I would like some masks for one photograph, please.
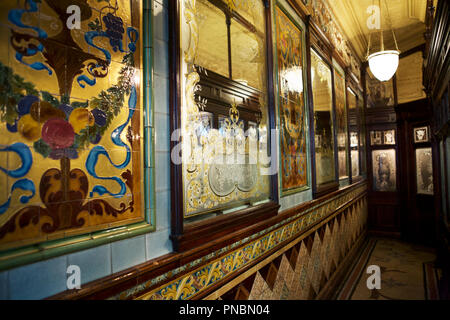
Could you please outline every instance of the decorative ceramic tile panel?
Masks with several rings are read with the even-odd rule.
[[[66,13],[73,1],[27,0],[20,1],[4,0],[0,5],[0,117],[0,161],[1,191],[8,195],[0,199],[0,248],[9,248],[72,236],[143,221],[145,211],[142,207],[142,175],[141,146],[143,112],[142,105],[143,92],[140,82],[143,67],[142,56],[141,2],[136,0],[110,2],[103,0],[77,0],[81,20],[79,26],[69,29],[72,14]]]

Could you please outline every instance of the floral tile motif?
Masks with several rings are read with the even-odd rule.
[[[367,186],[363,185],[339,197],[333,198],[310,209],[287,219],[269,228],[236,243],[219,250],[215,253],[210,254],[213,260],[199,259],[200,262],[181,267],[176,269],[192,270],[183,276],[170,280],[176,273],[169,272],[161,277],[162,281],[149,280],[144,286],[144,293],[137,294],[137,299],[191,299],[201,292],[219,281],[239,272],[243,267],[247,266],[264,254],[276,248],[280,248],[288,240],[292,240],[299,236],[308,225],[303,222],[301,228],[296,227],[301,221],[306,221],[322,207],[326,205],[329,211],[322,211],[322,219],[345,203],[353,199],[366,190]],[[300,295],[309,296],[311,283],[306,268],[304,273],[298,269],[297,265],[312,268],[312,264],[305,245],[301,244],[298,257],[295,273],[299,274],[301,279],[305,273],[307,276],[302,280],[304,287]],[[124,299],[134,297],[136,293],[136,286],[112,297],[114,299]],[[316,268],[322,270],[320,264],[320,245],[316,245],[317,256]],[[219,259],[214,259],[218,251],[222,253],[229,252]],[[150,286],[155,286],[159,283],[164,283],[159,287],[148,292]],[[270,295],[263,290],[264,297],[269,299],[273,293],[269,289]],[[321,280],[318,275],[316,283]],[[299,278],[294,278],[294,284]],[[252,299],[257,295],[251,294]],[[137,285],[142,289],[142,284]]]

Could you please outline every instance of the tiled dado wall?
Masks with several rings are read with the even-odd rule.
[[[150,299],[155,300],[178,299],[257,299],[310,299],[330,296],[349,264],[365,238],[367,217],[367,184],[363,183],[348,189],[325,201],[317,202],[311,207],[293,214],[288,218],[268,228],[209,255],[110,297],[112,299]]]
[[[142,264],[118,274],[88,285],[78,292],[68,292],[52,297],[58,299],[144,299],[162,300],[171,299],[183,300],[190,299],[286,299],[328,298],[341,280],[366,237],[367,207],[367,182],[361,182],[320,199],[308,202],[273,218],[273,223],[266,224],[265,229],[256,232],[243,239],[210,252],[193,260],[185,260],[179,255],[169,255],[160,260]]]
[[[238,300],[281,300],[332,299],[352,261],[366,239],[367,203],[367,197],[365,196],[355,201],[338,214],[306,235],[297,239],[237,278],[218,290],[208,295],[205,299]]]
[[[102,278],[173,251],[169,238],[170,226],[170,203],[169,184],[170,170],[169,147],[169,104],[168,81],[169,71],[167,58],[168,54],[168,0],[143,0],[143,14],[150,14],[152,25],[141,36],[152,38],[149,47],[143,49],[149,51],[153,61],[153,79],[144,85],[149,86],[151,95],[147,97],[147,101],[153,100],[154,110],[149,109],[148,122],[142,125],[148,133],[153,133],[155,142],[152,154],[154,158],[144,164],[153,166],[155,174],[154,199],[149,202],[155,211],[155,220],[156,230],[142,235],[114,242],[114,235],[109,243],[73,253],[67,254],[14,268],[4,271],[0,271],[0,300],[7,299],[42,299],[66,290],[67,272],[67,267],[71,265],[78,265],[81,270],[81,283],[85,284],[94,280]],[[7,6],[11,3],[20,4],[14,0],[2,1],[0,7]],[[88,0],[87,3],[93,3],[97,5],[95,1]]]

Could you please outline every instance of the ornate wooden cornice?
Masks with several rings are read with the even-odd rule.
[[[434,9],[432,1],[428,1],[427,16],[427,31],[424,33],[427,40],[425,55],[426,59],[425,63],[423,80],[427,95],[435,102],[439,101],[444,91],[448,89],[448,85],[450,80],[450,56],[449,52],[450,42],[450,5],[448,1],[439,1],[437,6],[435,18],[433,20],[433,13]],[[431,29],[431,38],[430,36]]]

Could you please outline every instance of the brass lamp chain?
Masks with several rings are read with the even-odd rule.
[[[386,0],[385,1],[385,2],[387,13],[387,20],[389,27],[390,28],[392,33],[395,46],[397,51],[399,51],[397,42],[394,30],[392,26],[392,21],[390,17],[388,5]]]
[[[369,32],[368,46],[366,56],[366,61],[370,53],[371,39],[371,32]]]
[[[372,31],[370,29],[369,32],[368,45],[367,49],[366,58],[367,61],[367,57],[368,58],[370,54],[371,40]],[[374,4],[374,0],[372,0],[372,8]]]
[[[388,26],[391,30],[396,50],[399,51],[398,45],[394,30],[393,30],[392,26],[392,22],[390,17],[388,5],[386,0],[384,0],[386,8],[387,14],[387,22]],[[384,51],[384,43],[383,30],[381,20],[381,16],[382,16],[381,12],[382,8],[381,4],[381,0],[379,0],[380,16],[380,51]],[[366,58],[367,59],[370,54],[372,32],[370,30],[369,32],[368,45],[367,49]],[[372,1],[372,6],[374,3],[374,1]]]
[[[380,16],[380,51],[384,51],[384,45],[383,32],[382,21],[381,23],[382,11],[381,0],[379,0]]]

